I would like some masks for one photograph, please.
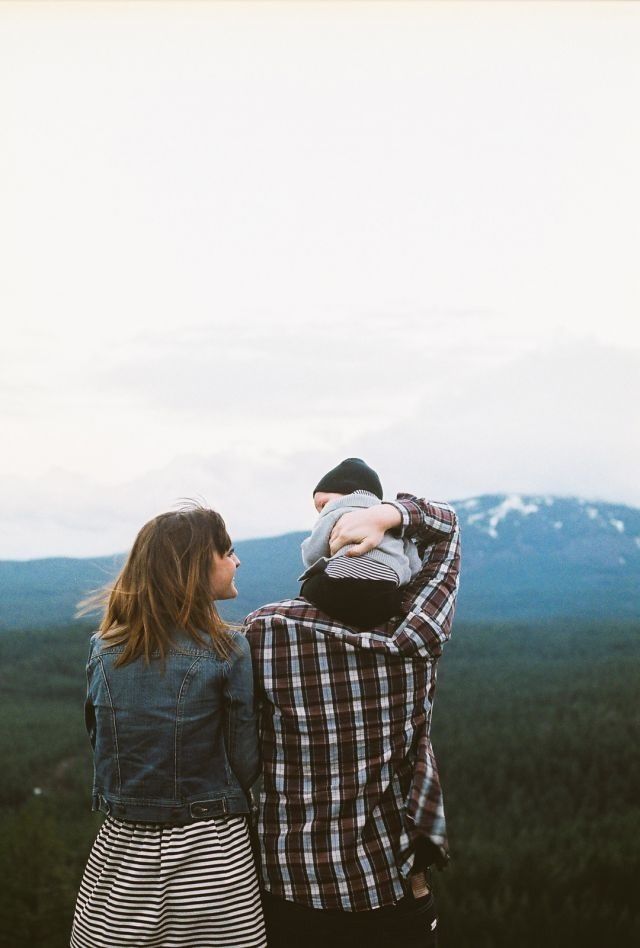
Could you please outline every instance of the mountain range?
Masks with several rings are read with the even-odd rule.
[[[458,618],[467,621],[531,621],[563,617],[609,619],[640,617],[640,508],[568,497],[494,494],[453,501],[461,525],[463,554]],[[78,599],[111,580],[123,562],[124,554],[105,557],[76,559],[63,557],[25,561],[0,561],[0,629],[32,628],[66,624],[72,619]],[[237,621],[260,604],[294,596],[298,590],[297,576],[301,573],[300,544],[306,533],[290,533],[280,536],[240,541],[234,545],[242,563],[238,576],[239,598],[223,605],[224,616]]]

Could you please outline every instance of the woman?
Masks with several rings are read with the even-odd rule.
[[[88,859],[77,901],[71,938],[71,948],[123,948],[129,946],[261,948],[266,945],[259,893],[247,826],[251,788],[259,769],[250,654],[245,638],[222,622],[213,601],[236,597],[234,578],[239,563],[221,517],[213,511],[196,505],[158,516],[143,527],[122,570],[107,596],[104,618],[91,643],[85,717],[94,752],[93,807],[107,814]]]

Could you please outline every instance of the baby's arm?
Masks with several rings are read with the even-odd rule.
[[[329,539],[334,526],[341,516],[351,508],[342,506],[319,517],[310,536],[304,540],[301,546],[301,550],[304,566],[308,568],[321,558],[331,556]]]

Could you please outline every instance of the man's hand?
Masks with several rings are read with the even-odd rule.
[[[386,531],[400,526],[402,522],[402,517],[399,510],[391,504],[383,503],[372,507],[346,513],[336,522],[330,537],[330,549],[332,556],[344,546],[354,544],[353,548],[347,552],[345,556],[360,556],[379,546]]]

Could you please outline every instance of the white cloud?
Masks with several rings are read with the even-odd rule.
[[[420,424],[392,429],[383,437],[384,451],[404,467],[411,482],[428,485],[433,495],[463,497],[471,493],[511,492],[572,494],[640,505],[640,493],[636,473],[640,465],[640,439],[634,414],[640,399],[640,353],[585,344],[529,353],[492,372],[461,380],[453,371],[450,384],[442,389],[441,398],[422,405]],[[376,450],[377,438],[368,438],[361,449],[368,454]]]
[[[178,456],[168,464],[112,484],[58,470],[31,481],[14,478],[0,480],[1,557],[110,553],[127,547],[142,522],[185,497],[200,497],[221,511],[234,535],[240,538],[308,528],[314,518],[310,491],[321,475],[345,456],[362,456],[379,471],[388,497],[403,489],[440,499],[498,492],[573,494],[640,505],[640,490],[634,475],[640,464],[640,441],[633,426],[633,409],[640,397],[640,355],[587,345],[535,351],[488,371],[460,377],[454,360],[434,372],[437,382],[429,397],[404,406],[391,425],[386,419],[377,430],[344,437],[336,423],[328,444],[305,450],[296,434],[300,421],[298,406],[283,414],[282,425],[290,430],[285,445],[244,445],[242,451],[221,440],[213,423],[210,438],[197,453]],[[339,410],[324,417],[328,429],[339,415]]]
[[[144,518],[194,490],[229,510],[244,535],[303,525],[306,507],[296,505],[317,472],[347,454],[362,453],[380,467],[388,483],[450,497],[497,490],[555,491],[638,501],[631,472],[639,457],[626,406],[637,400],[638,278],[640,127],[635,119],[640,88],[639,19],[631,4],[418,4],[0,4],[0,117],[7,144],[0,154],[3,345],[0,358],[5,480],[0,515],[6,529],[4,555],[120,548]],[[274,498],[284,483],[290,515],[278,522]]]

